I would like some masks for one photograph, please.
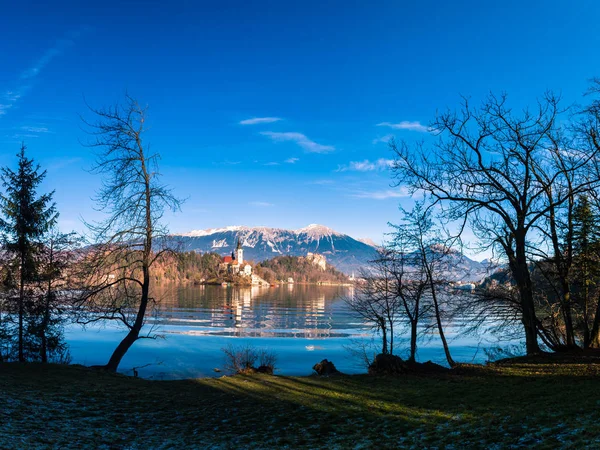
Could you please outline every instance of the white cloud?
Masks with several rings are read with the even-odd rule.
[[[269,132],[261,132],[261,134],[270,137],[273,141],[278,142],[293,141],[307,152],[316,153],[327,153],[336,149],[332,146],[319,144],[309,139],[308,137],[301,133],[295,132],[285,132],[281,133],[267,131]]]
[[[50,133],[50,130],[46,127],[25,126],[24,126],[23,126],[19,129],[32,133]]]
[[[393,134],[389,134],[382,137],[379,137],[373,140],[372,142],[373,144],[384,143],[388,143],[394,136]]]
[[[393,129],[405,130],[421,132],[431,132],[430,128],[423,125],[418,121],[402,121],[398,123],[383,122],[376,125],[381,126],[389,127]]]
[[[17,92],[11,91],[7,91],[4,96],[8,101],[13,102],[17,101],[21,96],[21,94]]]
[[[271,207],[275,205],[273,204],[268,202],[260,201],[252,201],[248,203],[250,206],[261,207]]]
[[[74,45],[74,40],[80,36],[82,32],[87,30],[86,26],[81,28],[67,33],[66,37],[59,39],[55,42],[54,46],[49,49],[30,67],[21,74],[21,79],[24,80],[31,79],[37,77],[42,69],[47,65],[56,57],[60,55],[70,47]]]
[[[74,44],[73,40],[80,36],[82,32],[87,30],[87,27],[82,27],[74,31],[67,33],[66,38],[58,39],[51,48],[47,49],[38,60],[34,62],[31,66],[24,70],[21,74],[19,83],[14,90],[9,90],[0,96],[0,116],[5,115],[10,108],[15,105],[24,94],[31,89],[33,82],[39,75],[43,68],[49,64],[53,59],[60,55],[68,48]]]
[[[253,125],[258,124],[271,123],[279,121],[283,120],[282,119],[277,117],[264,117],[260,118],[256,117],[240,121],[239,124],[244,125]]]
[[[12,136],[13,139],[33,138],[38,138],[39,136],[40,135],[29,133],[17,133]]]
[[[61,54],[64,49],[68,45],[67,42],[71,43],[73,41],[59,40],[53,48],[48,49],[36,63],[21,74],[21,79],[25,80],[30,79],[36,77],[43,68],[53,59],[57,56]]]
[[[408,189],[401,187],[402,188],[384,190],[376,191],[361,191],[350,195],[351,197],[361,199],[365,199],[382,200],[392,198],[397,198],[412,197]]]
[[[309,184],[320,185],[330,185],[334,184],[334,181],[329,179],[322,179],[320,180],[315,180],[309,183]]]
[[[394,160],[381,158],[373,162],[368,160],[360,161],[354,161],[350,162],[348,166],[339,166],[336,172],[353,171],[359,171],[363,172],[372,171],[377,171],[389,169],[393,164]]]
[[[75,157],[75,158],[56,160],[47,167],[47,169],[51,171],[58,170],[59,170],[68,166],[78,163],[82,161],[82,158],[78,157]]]
[[[0,103],[0,116],[5,115],[10,108],[12,107],[12,104],[8,104]]]
[[[285,163],[291,164],[295,164],[298,160],[299,162],[299,158],[293,157],[291,158],[287,158],[289,159],[285,160]]]

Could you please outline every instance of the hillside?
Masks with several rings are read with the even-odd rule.
[[[239,239],[244,250],[244,259],[258,263],[279,256],[306,256],[309,252],[322,254],[333,267],[347,275],[354,273],[358,275],[361,269],[367,267],[371,261],[377,257],[377,245],[366,239],[360,240],[334,230],[325,226],[315,224],[296,230],[291,230],[263,227],[251,227],[239,226],[193,231],[188,233],[171,236],[171,245],[186,251],[205,253],[213,252],[223,256],[231,254]],[[452,252],[448,257],[446,270],[447,279],[451,281],[478,281],[486,277],[492,268],[488,262],[477,262],[458,252]]]
[[[315,283],[319,282],[346,283],[349,281],[347,276],[328,264],[324,264],[324,268],[314,261],[309,258],[292,256],[279,256],[259,263],[255,268],[255,273],[270,282],[278,280],[286,280],[293,277],[294,282],[300,282]]]
[[[162,260],[157,261],[153,267],[152,273],[153,281],[159,283],[168,282],[185,283],[189,282],[194,283],[199,283],[206,279],[215,278],[218,273],[218,266],[221,261],[221,256],[212,252],[201,254],[197,252],[182,252],[176,255],[172,255]]]

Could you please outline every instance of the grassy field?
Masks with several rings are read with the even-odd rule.
[[[108,449],[259,448],[600,448],[600,364],[576,364],[530,363],[517,361],[510,365],[460,369],[457,374],[389,378],[364,376],[314,377],[277,377],[262,375],[181,381],[151,381],[110,374],[79,367],[8,364],[0,364],[0,448],[104,448]]]

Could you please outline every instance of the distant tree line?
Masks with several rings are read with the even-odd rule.
[[[188,252],[179,252],[170,259],[164,261],[156,266],[153,277],[155,282],[160,283],[198,283],[218,277],[219,265],[222,261],[222,256],[213,252],[202,253],[190,251]]]
[[[285,281],[286,283],[289,278],[293,278],[294,282],[302,282],[311,283],[324,282],[341,283],[348,282],[348,277],[329,264],[323,269],[305,257],[287,256],[280,256],[258,263],[254,269],[255,273],[269,282]]]

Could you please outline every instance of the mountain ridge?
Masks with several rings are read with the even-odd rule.
[[[239,240],[244,250],[245,259],[259,262],[278,256],[305,256],[310,252],[323,254],[331,265],[348,274],[358,270],[376,257],[376,249],[353,238],[323,225],[311,224],[305,227],[294,230],[268,227],[251,227],[239,225],[201,230],[196,230],[186,233],[172,234],[173,237],[181,242],[184,251],[215,252],[224,256],[232,252]]]
[[[244,259],[258,263],[277,256],[304,256],[308,253],[319,253],[324,255],[329,263],[337,269],[349,275],[353,273],[358,274],[360,270],[368,265],[370,261],[376,259],[378,246],[371,241],[355,238],[319,224],[312,224],[295,230],[262,226],[254,227],[239,225],[201,230],[193,230],[187,233],[172,234],[173,239],[177,240],[183,250],[203,253],[214,252],[224,256],[229,255],[239,242],[244,250]],[[449,272],[453,281],[479,281],[487,270],[487,266],[458,253],[453,258],[453,267]]]

